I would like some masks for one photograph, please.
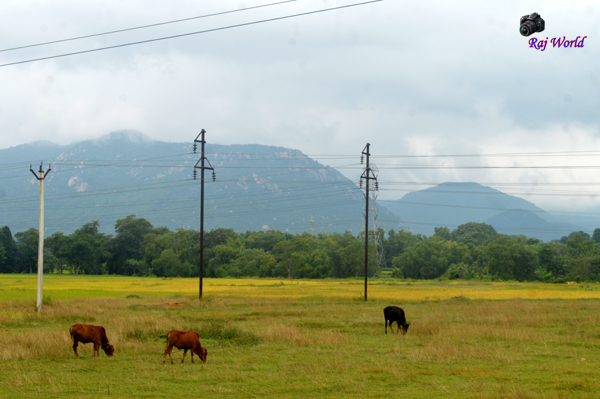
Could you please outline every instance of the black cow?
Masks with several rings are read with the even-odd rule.
[[[392,323],[395,321],[397,324],[397,334],[401,327],[403,335],[407,333],[410,323],[406,322],[404,310],[402,308],[395,306],[389,306],[384,308],[385,326],[385,332],[387,335],[387,330],[388,322],[389,320],[389,326],[391,331],[393,332],[392,327]]]

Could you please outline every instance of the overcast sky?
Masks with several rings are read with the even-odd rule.
[[[298,149],[308,155],[356,155],[356,159],[318,159],[331,166],[355,164],[368,141],[373,155],[404,156],[600,151],[600,7],[597,0],[545,1],[488,0],[466,1],[386,0],[361,6],[109,50],[16,65],[0,67],[0,149],[43,139],[64,144],[102,136],[114,130],[133,129],[159,141],[191,142],[203,127],[210,143],[229,144],[257,143]],[[600,169],[572,169],[579,165],[600,166],[600,153],[571,156],[500,156],[417,158],[382,157],[372,159],[378,165],[382,199],[398,199],[408,191],[429,186],[401,184],[475,181],[527,199],[546,209],[581,210],[599,206]],[[1,0],[0,5],[0,49],[246,8],[278,1],[180,0]],[[1,64],[228,26],[361,2],[357,0],[298,0],[289,3],[145,29],[27,49],[0,52]],[[553,48],[550,42],[544,51],[532,49],[518,31],[520,16],[537,11],[546,22],[546,31],[531,36],[540,39],[587,37],[582,48]],[[391,169],[405,165],[451,166],[570,166],[552,169]],[[340,169],[348,177],[358,182],[360,169]]]

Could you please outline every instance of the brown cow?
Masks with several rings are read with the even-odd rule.
[[[194,363],[193,357],[194,353],[199,356],[202,361],[206,363],[207,355],[207,350],[203,348],[199,340],[199,335],[197,332],[180,330],[172,330],[167,335],[167,347],[164,354],[163,362],[164,364],[168,353],[172,364],[174,363],[171,356],[172,348],[175,347],[178,349],[184,349],[184,353],[181,362],[183,363],[188,350],[191,350],[192,363]]]
[[[79,342],[84,343],[94,342],[93,356],[99,355],[99,348],[101,347],[105,352],[107,356],[113,356],[114,351],[114,347],[110,345],[104,327],[84,324],[76,324],[70,327],[70,334],[74,342],[73,347],[74,352],[78,357],[77,347]]]

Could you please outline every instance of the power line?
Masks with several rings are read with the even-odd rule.
[[[435,165],[410,165],[390,167],[382,167],[378,164],[379,169],[390,170],[417,170],[422,169],[429,170],[444,169],[449,170],[472,169],[599,169],[600,165],[555,165],[533,166],[457,166]],[[358,163],[346,166],[338,166],[334,167],[330,166],[219,166],[220,169],[292,169],[320,170],[324,169],[335,170],[339,169],[348,170],[363,170]],[[110,167],[132,167],[132,165],[112,164],[94,164],[89,166],[97,167],[101,166]],[[153,168],[162,168],[167,167],[166,165],[138,165]],[[168,167],[175,168],[184,168],[190,165],[168,165]],[[56,162],[55,165],[68,166],[73,165]]]
[[[295,14],[243,23],[193,32],[157,38],[139,41],[104,47],[80,51],[27,60],[1,64],[0,67],[15,65],[34,62],[83,54],[136,45],[178,38],[218,31],[270,22],[298,17],[303,16],[331,11],[358,6],[379,2],[384,0],[370,0],[364,2],[341,6]]]
[[[258,161],[269,160],[284,161],[313,160],[317,158],[330,159],[357,159],[356,155],[316,154],[303,154],[298,151],[292,150],[298,152],[292,155],[297,157],[289,157],[290,153],[286,153],[286,157],[281,157],[282,153],[247,153],[237,152],[234,154],[230,152],[225,153],[217,152],[207,152],[206,155],[224,155],[228,156],[235,155],[239,157],[237,158],[224,158],[228,161]],[[534,157],[539,156],[543,157],[550,156],[596,156],[600,155],[600,150],[595,150],[591,151],[580,151],[546,152],[510,153],[480,154],[454,154],[432,155],[384,155],[372,156],[380,159],[389,158],[440,158],[463,157],[504,157],[521,156]],[[129,162],[139,162],[151,160],[159,160],[167,158],[189,155],[193,155],[192,151],[183,153],[153,158],[124,160],[119,161],[120,163]],[[0,170],[10,167],[6,169],[17,169],[23,166],[36,161],[37,160],[29,160],[27,161],[4,164],[0,163]],[[114,162],[118,160],[111,159],[73,159],[71,160],[61,160],[65,165],[69,162]],[[278,158],[238,158],[245,155],[253,156],[280,156]],[[163,162],[169,162],[168,159]],[[378,165],[383,165],[379,162]]]
[[[4,49],[0,49],[0,52],[5,52],[22,49],[47,45],[82,39],[107,35],[129,31],[142,29],[181,22],[210,17],[245,11],[293,2],[297,1],[299,0],[287,0],[274,3],[265,4],[257,6],[247,7],[235,10],[231,10],[209,14],[175,20],[151,24],[128,28],[93,34],[64,39],[57,40],[22,46]]]
[[[469,154],[444,154],[416,155],[400,155],[396,154],[380,155],[373,155],[373,158],[383,159],[390,158],[441,158],[464,157],[519,157],[524,156],[528,157],[535,156],[596,156],[600,155],[600,150],[589,150],[585,151],[578,151],[526,152],[492,153],[483,153],[479,154],[475,153]],[[299,152],[297,154],[293,154],[308,157],[311,159],[320,158],[329,158],[333,159],[338,158],[357,159],[356,155],[352,154],[304,154],[296,150],[291,150]],[[238,153],[242,155],[280,155],[280,153]],[[215,152],[209,154],[218,155],[226,155],[230,153],[219,153]]]

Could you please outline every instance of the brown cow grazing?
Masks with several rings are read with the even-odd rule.
[[[173,365],[173,361],[171,356],[172,348],[175,347],[178,349],[184,349],[183,357],[181,362],[183,363],[188,349],[191,350],[192,363],[194,363],[193,357],[194,353],[199,356],[202,361],[206,363],[207,355],[207,350],[203,348],[199,340],[199,335],[197,332],[180,330],[172,330],[167,335],[167,347],[164,354],[163,363],[165,363],[167,353],[169,356]]]
[[[70,334],[74,342],[73,347],[74,352],[78,357],[77,347],[79,342],[84,343],[94,342],[93,356],[99,355],[99,348],[101,347],[105,352],[107,356],[113,356],[114,351],[114,347],[110,345],[104,327],[84,324],[76,324],[70,327]]]
[[[384,308],[385,326],[385,332],[387,335],[387,330],[388,322],[389,320],[389,326],[391,331],[393,332],[392,327],[392,323],[395,321],[397,324],[397,329],[396,334],[401,328],[403,336],[407,333],[410,323],[406,322],[404,310],[402,308],[395,306],[389,306]]]

